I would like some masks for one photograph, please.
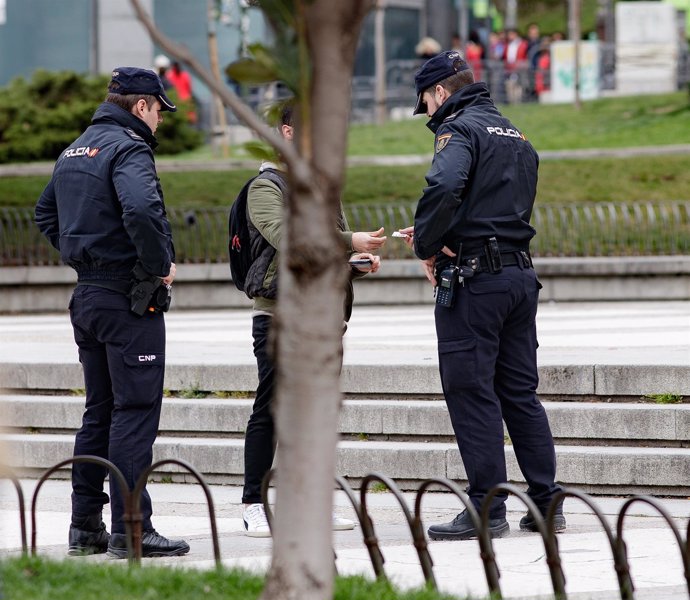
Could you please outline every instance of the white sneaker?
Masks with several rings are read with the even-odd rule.
[[[271,532],[263,505],[259,503],[247,505],[243,513],[243,519],[246,532],[246,535],[250,537],[271,537]]]
[[[337,531],[351,530],[355,528],[355,522],[352,520],[337,516],[334,512],[332,519],[332,530]]]
[[[243,519],[247,537],[270,537],[271,534],[264,508],[262,504],[257,503],[248,505],[243,514]],[[332,530],[339,531],[351,530],[355,528],[355,521],[338,516],[334,513],[332,517]]]

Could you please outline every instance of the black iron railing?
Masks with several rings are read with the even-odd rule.
[[[660,202],[650,201],[629,203],[549,204],[535,206],[532,222],[538,233],[530,245],[535,256],[650,256],[688,254],[690,250],[690,201],[676,201]],[[178,263],[223,263],[227,261],[227,209],[175,209],[168,210],[173,232]],[[0,266],[60,265],[59,256],[38,231],[33,221],[33,209],[0,208]],[[346,213],[351,230],[368,231],[383,226],[387,232],[413,224],[415,202],[394,204],[359,204],[346,206]],[[383,258],[408,258],[412,256],[405,245],[391,241],[382,250]]]
[[[359,499],[345,479],[337,475],[336,483],[345,493],[352,505],[360,525],[363,541],[368,551],[376,578],[386,579],[385,560],[380,548],[373,520],[367,508],[368,490],[371,484],[383,485],[397,500],[411,535],[411,542],[418,554],[421,569],[427,585],[433,589],[437,587],[422,516],[422,499],[430,487],[443,488],[456,496],[467,512],[478,533],[478,547],[491,597],[498,599],[502,598],[499,569],[489,527],[489,512],[493,497],[499,494],[511,494],[519,499],[533,518],[543,542],[555,600],[567,600],[566,584],[554,521],[558,509],[565,498],[578,499],[590,509],[599,522],[608,540],[622,600],[634,600],[634,588],[624,533],[625,519],[633,504],[642,503],[652,507],[670,529],[675,539],[690,599],[690,519],[686,527],[685,537],[661,502],[649,496],[633,496],[625,501],[617,516],[615,532],[591,497],[579,490],[565,488],[553,498],[545,517],[527,494],[513,484],[502,484],[490,489],[479,511],[454,481],[443,478],[425,480],[419,487],[412,511],[395,481],[382,474],[372,473],[362,479]],[[124,497],[128,557],[131,564],[139,564],[142,555],[141,540],[141,516],[139,502],[142,490],[151,472],[165,463],[175,464],[193,475],[204,491],[208,507],[211,533],[216,569],[222,566],[214,506],[210,488],[193,466],[181,460],[169,459],[157,462],[144,472],[132,490],[128,490],[121,472],[109,461],[93,456],[76,456],[60,462],[50,468],[40,477],[31,500],[31,555],[37,555],[36,506],[40,490],[47,479],[59,469],[69,464],[80,462],[90,462],[106,467],[119,484]],[[0,477],[12,480],[17,491],[19,516],[21,523],[20,544],[24,555],[28,553],[24,515],[24,498],[19,480],[9,469],[2,468]],[[268,501],[268,489],[274,471],[270,471],[264,479],[262,486],[263,501],[271,528],[273,516]]]

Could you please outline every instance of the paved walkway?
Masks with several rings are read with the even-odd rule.
[[[545,303],[540,305],[537,320],[539,343],[538,361],[540,365],[671,365],[686,366],[690,364],[690,301],[669,302]],[[345,364],[401,365],[437,362],[433,306],[356,307],[345,338]],[[167,316],[167,340],[166,359],[169,364],[255,364],[251,341],[251,320],[249,309],[214,311],[171,311]],[[61,314],[0,316],[0,362],[17,363],[63,363],[71,360],[77,363],[77,352],[67,311]]]
[[[672,144],[659,146],[645,146],[618,148],[596,148],[561,150],[539,150],[540,160],[562,160],[602,158],[625,158],[639,156],[682,155],[690,154],[690,144]],[[239,169],[256,169],[257,161],[249,159],[180,160],[173,157],[159,157],[156,161],[158,172],[202,171],[223,171]],[[432,154],[411,155],[352,156],[348,158],[348,166],[405,166],[431,163]],[[55,162],[19,163],[0,165],[0,177],[38,175],[51,175]]]

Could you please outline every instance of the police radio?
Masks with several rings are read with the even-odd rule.
[[[460,266],[462,254],[462,244],[459,244],[457,255],[456,263],[448,265],[438,274],[437,279],[438,283],[435,289],[436,301],[437,305],[449,308],[453,307],[455,299],[457,286],[464,285],[464,279],[474,276],[474,270],[468,266]]]
[[[459,282],[459,267],[456,265],[449,265],[440,272],[438,276],[438,283],[436,289],[436,305],[447,307],[449,308],[453,306],[455,297],[455,290],[456,286]]]

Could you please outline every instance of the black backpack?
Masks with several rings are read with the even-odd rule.
[[[247,181],[239,193],[230,209],[228,222],[229,240],[228,247],[231,276],[234,283],[238,290],[245,291],[245,283],[248,272],[253,262],[247,214],[247,198],[250,185],[258,178],[267,178],[284,190],[285,183],[282,176],[278,172],[268,169]]]

